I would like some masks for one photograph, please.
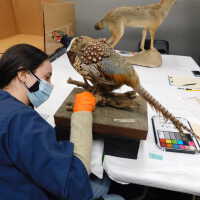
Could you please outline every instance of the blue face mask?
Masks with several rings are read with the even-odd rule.
[[[33,105],[34,107],[38,107],[39,106],[47,100],[51,94],[51,93],[53,89],[53,85],[52,85],[46,81],[44,80],[40,80],[34,73],[33,75],[38,79],[36,83],[34,83],[32,87],[27,89],[29,90],[27,95],[30,101]]]

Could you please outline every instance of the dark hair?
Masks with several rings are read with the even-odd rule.
[[[44,61],[48,59],[48,55],[46,53],[39,49],[31,45],[27,44],[19,44],[12,47],[10,47],[0,59],[0,87],[1,89],[8,85],[12,79],[16,76],[18,71],[23,70],[27,70],[32,72],[36,70]]]

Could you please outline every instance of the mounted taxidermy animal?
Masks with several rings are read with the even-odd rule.
[[[140,46],[141,49],[144,50],[144,46],[145,40],[147,33],[147,31],[149,31],[151,39],[151,44],[150,48],[152,49],[154,48],[154,44],[155,34],[158,28],[162,23],[167,16],[171,8],[177,0],[160,0],[160,2],[148,5],[142,6],[133,6],[121,7],[115,8],[111,10],[105,15],[103,19],[96,23],[95,28],[96,30],[100,30],[104,28],[104,27],[108,27],[108,28],[111,33],[111,37],[107,39],[107,42],[113,47],[115,47],[122,37],[124,33],[125,27],[138,27],[143,28],[141,45]]]

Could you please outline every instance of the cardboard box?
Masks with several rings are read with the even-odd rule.
[[[75,5],[73,2],[69,2],[61,0],[0,0],[0,54],[4,53],[8,48],[16,44],[22,43],[26,43],[31,44],[45,51],[49,54],[53,53],[57,49],[62,45],[54,41],[51,37],[51,32],[54,30],[61,30],[71,36],[75,34]]]

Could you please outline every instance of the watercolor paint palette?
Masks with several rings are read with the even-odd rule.
[[[184,134],[180,134],[180,133],[171,122],[172,121],[167,120],[167,121],[163,118],[159,116],[155,116],[151,118],[153,119],[152,120],[154,131],[155,140],[158,147],[162,149],[163,151],[167,151],[183,153],[189,153],[191,154],[198,153],[200,150],[199,142],[198,141],[192,134],[185,131]],[[178,119],[185,125],[189,128],[191,129],[191,127],[189,123],[186,119],[180,117],[176,119]]]

